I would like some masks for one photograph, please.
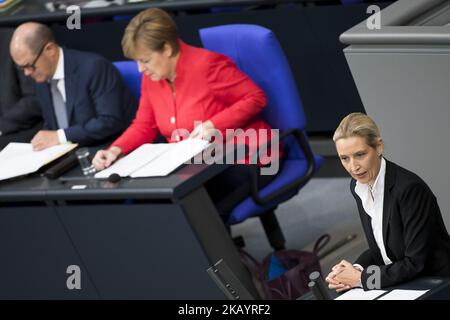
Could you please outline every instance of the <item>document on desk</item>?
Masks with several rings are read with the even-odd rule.
[[[75,148],[78,144],[64,144],[58,145],[39,151],[33,151],[31,143],[9,143],[0,153],[0,180],[3,180],[35,172],[39,170],[43,166],[55,160]]]
[[[379,300],[414,300],[425,294],[425,293],[430,290],[409,290],[395,289],[393,290],[387,294],[381,297]]]
[[[124,177],[129,176],[133,178],[142,177],[148,177],[165,176],[169,174],[180,166],[188,161],[211,144],[207,141],[199,139],[187,139],[177,143],[145,144],[143,145],[126,156],[119,160],[110,167],[97,173],[94,178],[107,178],[114,173]]]
[[[344,293],[338,297],[333,300],[373,300],[386,292],[385,290],[371,290],[365,291],[361,288],[354,288]]]

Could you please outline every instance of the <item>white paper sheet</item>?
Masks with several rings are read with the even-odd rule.
[[[395,289],[390,292],[379,299],[380,300],[414,300],[425,294],[425,293],[430,290],[409,290]]]
[[[177,168],[195,156],[209,146],[209,142],[199,139],[187,139],[177,143],[145,144],[118,161],[110,167],[97,173],[94,178],[107,178],[114,173],[118,174],[122,177],[130,176],[134,178],[139,177],[146,177],[165,176],[169,174]]]
[[[163,143],[159,144],[145,144],[140,147],[129,154],[125,157],[119,160],[110,167],[95,174],[95,178],[108,178],[111,174],[115,173],[123,177],[129,176],[133,172],[139,169],[144,166],[158,156],[163,153],[167,151],[171,146],[170,144]]]
[[[338,297],[333,300],[373,300],[387,291],[384,290],[371,290],[365,291],[361,288],[354,288],[344,293]]]
[[[164,152],[140,169],[132,173],[130,176],[134,178],[137,177],[148,177],[165,176],[169,174],[184,163],[188,161],[203,150],[209,145],[209,142],[199,139],[187,139],[171,145],[168,151]]]
[[[78,144],[64,144],[58,145],[39,151],[33,151],[31,143],[9,143],[0,153],[0,180],[3,180],[31,173],[36,171],[43,166],[65,154],[76,147]]]

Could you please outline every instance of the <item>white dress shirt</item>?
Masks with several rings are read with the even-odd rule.
[[[64,54],[62,48],[59,48],[59,57],[56,69],[54,74],[52,80],[58,80],[57,84],[57,88],[60,92],[64,102],[66,103],[65,77],[64,68]],[[61,143],[66,143],[67,139],[63,129],[58,129],[57,132],[60,144]]]
[[[383,239],[382,229],[383,223],[383,214],[384,192],[386,166],[386,162],[384,158],[382,158],[379,172],[371,191],[368,184],[363,184],[356,181],[355,192],[360,198],[365,211],[371,218],[371,224],[374,237],[380,251],[385,264],[387,265],[392,263],[392,262],[387,255]]]

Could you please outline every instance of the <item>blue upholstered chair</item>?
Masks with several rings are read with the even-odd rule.
[[[139,101],[141,88],[141,84],[142,74],[139,72],[137,64],[135,61],[119,61],[113,63],[120,73],[126,85],[133,95],[137,101]]]
[[[250,76],[264,91],[268,98],[268,104],[261,116],[274,128],[280,129],[280,135],[283,139],[285,150],[285,163],[273,181],[261,190],[257,190],[256,177],[256,171],[252,177],[252,195],[237,205],[232,212],[227,223],[231,225],[239,223],[251,217],[259,217],[271,245],[275,249],[283,249],[285,240],[274,212],[278,205],[296,195],[299,191],[309,180],[322,162],[322,158],[313,154],[307,139],[305,131],[306,120],[301,101],[288,62],[280,45],[272,31],[256,25],[226,25],[200,29],[201,40],[205,48],[224,54],[231,58],[243,72]]]

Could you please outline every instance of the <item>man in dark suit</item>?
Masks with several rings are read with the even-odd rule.
[[[42,122],[41,109],[35,95],[32,80],[25,77],[22,72],[15,68],[9,53],[9,45],[11,37],[13,33],[13,29],[1,28],[0,31],[0,123],[0,150],[4,148],[9,142],[29,142],[34,135],[42,128]]]
[[[22,69],[25,75],[34,79],[36,83],[36,94],[41,105],[44,119],[44,130],[39,131],[31,141],[34,149],[39,150],[70,141],[82,145],[98,145],[106,143],[119,135],[130,123],[134,117],[137,105],[128,89],[124,85],[119,73],[109,61],[95,54],[62,48],[57,44],[50,29],[44,25],[30,22],[20,25],[15,31],[10,44],[10,53],[17,66]]]

